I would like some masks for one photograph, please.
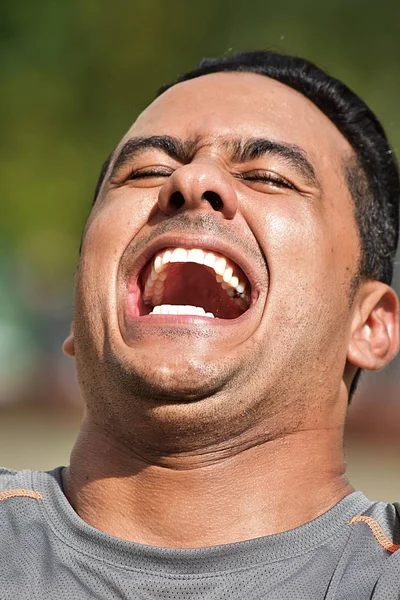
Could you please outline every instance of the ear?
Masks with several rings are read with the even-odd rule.
[[[75,344],[74,339],[73,324],[71,324],[71,328],[69,334],[63,343],[62,348],[64,354],[68,356],[73,357],[75,356]]]
[[[347,361],[358,368],[376,371],[382,369],[397,355],[399,348],[399,302],[395,291],[389,286],[377,281],[367,281],[361,287],[357,294],[354,302],[355,308],[352,321],[352,326],[347,355]]]

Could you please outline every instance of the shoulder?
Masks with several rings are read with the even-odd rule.
[[[375,600],[398,600],[400,592],[400,549],[398,549],[390,555],[380,576],[375,586],[373,598]]]
[[[33,475],[34,471],[30,470],[24,470],[18,471],[10,469],[4,467],[0,467],[0,502],[14,495],[15,497],[24,495],[24,492],[34,492],[33,487]]]
[[[49,557],[45,550],[49,545],[49,530],[43,506],[45,495],[41,481],[41,471],[25,470],[17,471],[0,467],[0,598],[31,598],[32,588],[39,574],[46,566]],[[39,597],[48,597],[46,594]]]
[[[349,521],[350,535],[335,575],[338,587],[341,593],[340,598],[373,598],[377,600],[390,600],[399,598],[398,594],[400,589],[400,509],[398,503],[372,502],[367,508],[354,515]],[[356,589],[359,595],[354,594]]]
[[[0,467],[0,571],[2,563],[1,556],[6,547],[8,557],[12,546],[20,552],[22,547],[26,548],[31,545],[32,535],[37,540],[39,533],[43,537],[48,528],[48,516],[44,505],[52,494],[56,494],[59,487],[56,481],[59,468],[52,472],[45,472],[26,469],[18,471]]]
[[[27,469],[18,471],[2,467],[0,467],[0,523],[2,524],[12,515],[17,513],[19,520],[24,520],[41,515],[42,511],[40,507],[44,500],[50,496],[61,493],[61,471],[64,467],[58,467],[52,471],[46,472]]]
[[[400,503],[373,502],[368,509],[352,518],[350,522],[353,526],[360,527],[367,530],[367,535],[372,536],[377,544],[391,554],[400,550]]]
[[[0,491],[8,487],[9,482],[12,482],[15,477],[18,473],[18,471],[5,468],[0,466]]]
[[[37,504],[43,497],[42,493],[35,484],[34,479],[34,475],[35,471],[29,470],[25,470],[17,471],[0,467],[0,523],[4,534],[6,529],[16,522],[13,516],[18,516],[18,521],[22,522],[27,519],[32,518],[32,514],[37,514]]]
[[[4,468],[0,468],[0,556],[7,549],[5,556],[10,556],[10,549],[16,547],[20,553],[23,543],[23,539],[31,529],[31,525],[42,521],[40,502],[42,502],[43,494],[33,485],[33,471],[28,470],[16,471]],[[0,564],[3,568],[3,563],[0,559]]]
[[[41,471],[28,469],[20,470],[15,470],[6,468],[0,466],[0,507],[8,498],[41,498],[50,495],[60,493],[62,488],[62,479],[61,474],[64,467],[60,466],[55,468],[51,471]]]

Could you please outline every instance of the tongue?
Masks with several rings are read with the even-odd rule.
[[[232,319],[241,315],[244,311],[238,304],[237,300],[231,298],[216,280],[214,271],[206,266],[200,265],[193,263],[175,263],[168,266],[168,276],[165,282],[162,304],[181,305],[190,305],[201,307],[207,312],[212,312],[215,317],[226,319]]]

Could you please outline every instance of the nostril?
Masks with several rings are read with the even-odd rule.
[[[182,207],[185,202],[184,197],[182,193],[178,191],[175,191],[170,197],[170,203],[172,207],[176,210],[177,210]]]
[[[212,207],[215,211],[219,211],[223,208],[223,203],[220,196],[216,193],[211,191],[207,191],[202,194],[202,199],[203,199],[209,202]]]

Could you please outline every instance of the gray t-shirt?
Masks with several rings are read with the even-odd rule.
[[[175,549],[154,547],[134,543],[105,534],[88,525],[75,513],[62,491],[61,467],[51,472],[0,470],[0,600],[80,600],[93,599],[178,600],[199,598],[229,600],[311,600],[315,599],[336,600],[392,600],[400,598],[400,552],[397,547],[399,540],[400,507],[396,504],[369,501],[361,492],[352,493],[323,515],[304,525],[286,532],[242,542],[197,549]],[[291,498],[290,502],[301,502],[301,498]]]

